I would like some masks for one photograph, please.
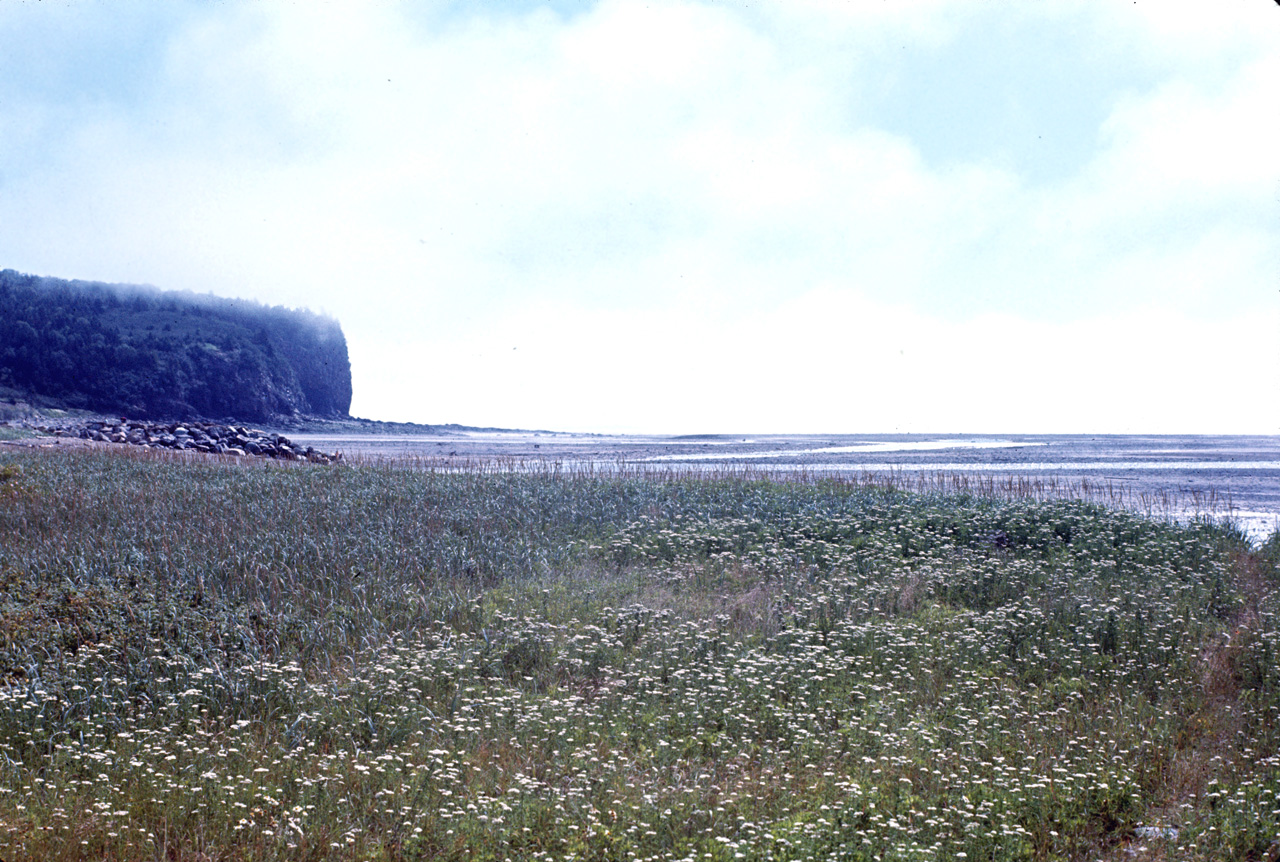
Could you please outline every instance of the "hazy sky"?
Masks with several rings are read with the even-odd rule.
[[[68,3],[0,1],[0,268],[68,278],[137,283],[306,307],[338,317],[349,341],[357,415],[373,418],[589,431],[724,432],[1280,432],[1280,9],[1272,0],[1037,2],[687,2]]]

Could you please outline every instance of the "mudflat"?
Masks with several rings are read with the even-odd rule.
[[[439,434],[292,434],[302,444],[364,458],[419,459],[438,466],[503,460],[516,465],[556,464],[566,468],[791,473],[892,477],[910,487],[962,484],[962,480],[1007,486],[1039,482],[1046,490],[1076,491],[1105,500],[1176,517],[1204,514],[1236,518],[1253,536],[1264,537],[1280,524],[1280,436],[1202,435],[1016,435],[985,434],[805,435],[694,434],[688,435],[612,435],[530,431],[447,431]]]

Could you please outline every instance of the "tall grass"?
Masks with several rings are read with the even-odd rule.
[[[1263,858],[1280,838],[1280,690],[1274,540],[1258,552],[1231,525],[1205,520],[1181,527],[1093,502],[870,482],[474,465],[462,471],[368,462],[343,468],[244,464],[116,452],[0,455],[0,859],[1097,859],[1136,849],[1188,859]],[[1138,838],[1137,824],[1178,825],[1176,837]]]
[[[659,463],[630,460],[598,460],[556,457],[474,456],[448,457],[402,453],[391,455],[359,453],[345,455],[350,465],[370,467],[389,466],[433,472],[525,472],[656,480],[662,482],[699,478],[709,480],[739,479],[794,483],[832,482],[921,494],[1009,499],[1086,501],[1140,513],[1150,518],[1170,520],[1189,514],[1194,518],[1229,519],[1234,508],[1231,494],[1214,488],[1177,490],[1168,488],[1140,489],[1111,478],[1073,477],[1041,473],[1029,474],[915,470],[902,470],[889,463],[876,470],[849,471],[837,468],[814,468],[797,465],[774,467],[751,462]]]

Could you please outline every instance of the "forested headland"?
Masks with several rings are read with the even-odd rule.
[[[145,418],[216,418],[260,422],[283,417],[347,418],[352,394],[350,367],[345,339],[337,320],[308,311],[265,306],[256,302],[138,287],[42,277],[0,270],[0,386],[12,393],[67,407]]]

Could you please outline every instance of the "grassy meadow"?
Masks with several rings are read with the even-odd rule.
[[[189,459],[134,451],[0,453],[0,860],[528,860],[947,860],[1276,859],[1280,831],[1280,627],[1276,616],[1280,536],[1255,549],[1232,526],[1205,522],[1179,527],[1087,502],[908,492],[861,482],[484,469],[444,472],[376,464],[336,467]],[[1177,828],[1140,837],[1137,825]]]

